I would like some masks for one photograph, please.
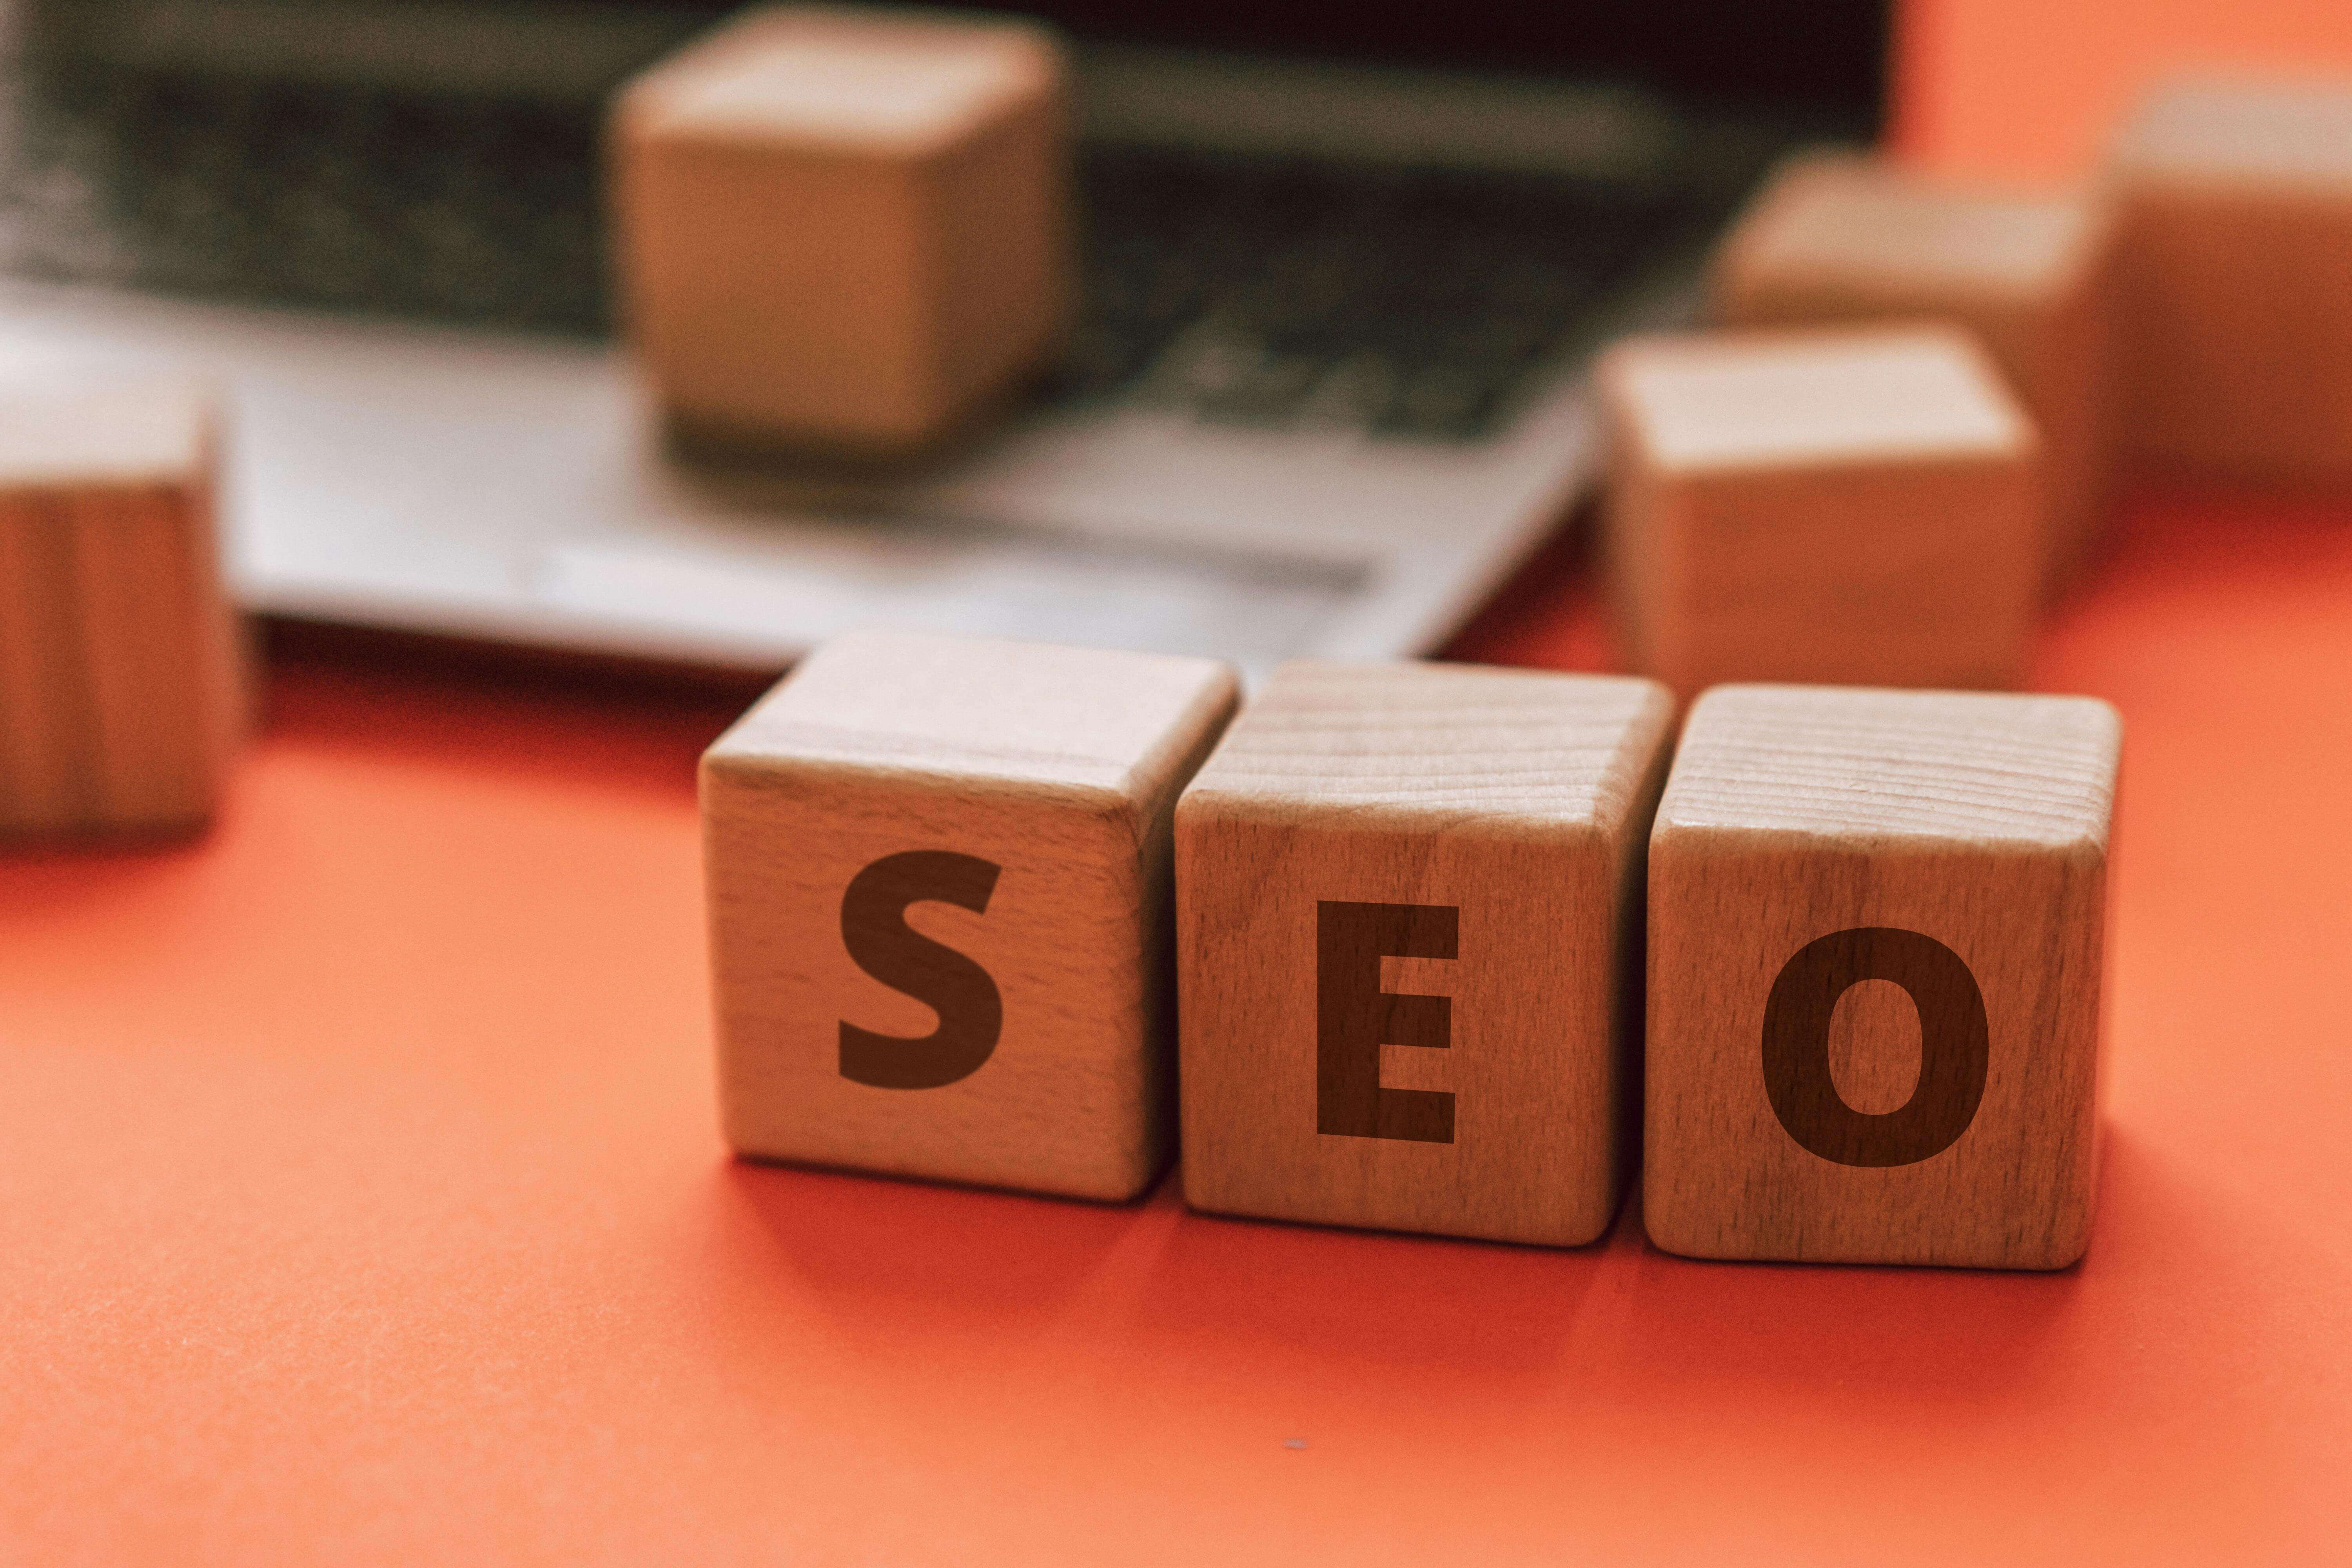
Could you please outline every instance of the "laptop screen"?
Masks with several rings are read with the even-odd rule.
[[[1445,5],[1404,5],[1350,0],[1032,0],[1024,4],[956,5],[954,8],[998,10],[1046,17],[1082,39],[1234,50],[1628,81],[1682,96],[1758,101],[1801,101],[1874,125],[1884,96],[1889,40],[1889,0],[1456,0]],[[732,6],[709,0],[639,0],[684,12],[720,15]]]
[[[598,127],[612,87],[738,7],[728,0],[0,0],[0,15],[24,18],[27,48],[0,67],[0,100],[15,76],[21,132],[0,182],[0,266],[178,289],[593,331],[607,322]],[[1312,161],[1341,147],[1372,163],[1528,172],[1529,150],[1674,146],[1689,187],[1738,184],[1792,140],[1865,135],[1877,124],[1887,0],[1463,0],[1410,8],[1349,0],[969,0],[962,9],[1043,16],[1098,52],[1082,80],[1084,121],[1097,153],[1145,144]],[[1087,163],[1089,221],[1108,233],[1119,193],[1160,187],[1107,173]],[[1110,45],[1276,56],[1270,71],[1228,71],[1219,60],[1115,53]],[[1500,75],[1502,80],[1390,76],[1397,66]],[[1694,131],[1688,139],[1646,134],[1663,123]]]

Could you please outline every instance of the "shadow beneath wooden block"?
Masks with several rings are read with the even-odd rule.
[[[213,823],[206,822],[174,830],[89,832],[0,837],[0,942],[17,952],[79,913],[104,919],[110,908],[138,904],[189,877],[219,838]]]
[[[1642,1242],[1630,1290],[1624,1352],[1628,1371],[1694,1392],[1731,1394],[1762,1385],[1780,1390],[1814,1389],[1832,1401],[1861,1394],[1898,1396],[1907,1407],[1952,1415],[1989,1406],[2055,1375],[2063,1359],[2056,1347],[2084,1296],[2085,1272],[2096,1268],[2106,1222],[2096,1222],[2087,1261],[2052,1272],[1690,1259]],[[2110,1184],[2117,1161],[2112,1135],[2102,1156],[2102,1185]],[[1624,1223],[1638,1223],[1638,1197]]]
[[[693,808],[698,755],[758,693],[750,685],[665,687],[596,667],[476,661],[462,649],[412,640],[311,638],[281,626],[272,629],[271,661],[257,728],[264,749],[274,754],[299,753],[431,766],[475,777],[607,789]]]
[[[1334,1376],[1373,1382],[1391,1372],[1437,1371],[1467,1383],[1521,1384],[1555,1365],[1605,1266],[1611,1245],[1559,1249],[1223,1217],[1185,1211],[1178,1214],[1142,1289],[1140,1327],[1199,1354],[1318,1367]],[[1174,1179],[1161,1201],[1174,1202]]]
[[[966,1188],[887,1177],[737,1161],[723,1168],[719,1181],[729,1198],[749,1207],[781,1253],[782,1267],[831,1313],[872,1330],[919,1317],[928,1329],[944,1321],[972,1328],[1034,1327],[1053,1321],[1141,1217],[1136,1207]]]

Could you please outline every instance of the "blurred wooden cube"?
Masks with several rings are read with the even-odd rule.
[[[1184,1189],[1195,1207],[1241,1215],[1562,1246],[1594,1241],[1615,1215],[1630,1135],[1643,848],[1670,747],[1671,697],[1651,680],[1437,665],[1286,664],[1243,713],[1178,806],[1177,829]]]
[[[2111,170],[2122,204],[2127,428],[2140,455],[2167,463],[2273,482],[2352,484],[2352,83],[2179,85],[2153,96],[2122,133]]]
[[[1982,351],[1958,327],[1923,326],[1696,334],[1633,339],[1605,355],[1599,376],[1613,454],[1604,526],[1618,618],[1633,669],[1663,679],[1686,700],[1718,681],[1765,680],[1921,687],[2008,687],[2021,679],[2038,601],[2041,561],[2034,432]]]
[[[1171,820],[1179,793],[1221,733],[1237,698],[1233,671],[1212,660],[939,637],[865,633],[828,642],[713,745],[701,767],[723,1122],[740,1154],[1110,1200],[1135,1197],[1165,1168],[1174,1142]]]
[[[1643,1216],[1650,1237],[1666,1251],[1706,1258],[2057,1268],[2085,1251],[2096,1194],[2097,1089],[2108,848],[2122,730],[2111,707],[2084,698],[1731,686],[1709,692],[1691,710],[1650,837]]]
[[[1956,184],[1855,156],[1813,156],[1792,162],[1756,198],[1718,254],[1713,283],[1717,316],[1728,325],[1774,325],[1905,319],[1943,319],[1969,327],[1992,356],[2039,426],[2046,509],[2045,587],[2055,590],[2092,552],[2103,523],[2111,467],[2110,353],[2111,227],[2105,205],[2087,195],[2013,191]]]
[[[0,384],[0,834],[179,833],[201,826],[214,816],[243,722],[242,643],[222,585],[214,510],[214,415],[208,395],[187,383],[155,378],[63,374]]]
[[[619,258],[627,321],[674,432],[689,444],[732,450],[803,450],[857,458],[901,457],[939,442],[1010,396],[1058,350],[1067,313],[1069,252],[1064,65],[1051,35],[1027,24],[944,19],[937,14],[787,6],[752,11],[644,74],[620,95],[613,131]]]

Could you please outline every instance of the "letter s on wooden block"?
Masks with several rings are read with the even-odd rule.
[[[2095,1191],[2097,1059],[2107,847],[2121,735],[2114,710],[2091,699],[1825,688],[1717,687],[1693,707],[1651,836],[1643,1215],[1652,1240],[1667,1250],[1697,1257],[2048,1268],[2071,1265],[2086,1248]],[[1850,1102],[1838,1075],[1884,1089],[1912,1071],[1916,1080],[1883,1112]],[[1894,982],[1911,1006],[1855,1005],[1871,982]]]
[[[968,1077],[985,1064],[1001,1037],[1002,995],[985,970],[968,957],[910,929],[904,918],[909,904],[934,900],[983,914],[1002,868],[990,861],[944,851],[908,851],[877,859],[853,878],[841,906],[842,940],[850,956],[866,974],[934,1008],[940,1024],[931,1036],[911,1038],[871,1032],[843,1020],[838,1039],[842,1077],[881,1089],[927,1089],[945,1086]]]
[[[1221,732],[1236,700],[1233,672],[1213,661],[934,637],[858,634],[829,642],[748,713],[703,759],[702,787],[722,1111],[730,1144],[746,1155],[1106,1199],[1131,1198],[1163,1171],[1172,1145],[1173,1026],[1169,1015],[1170,821],[1177,795]]]
[[[1589,1243],[1606,1230],[1618,1207],[1630,1092],[1628,980],[1637,953],[1643,844],[1666,760],[1672,700],[1654,681],[1444,665],[1295,663],[1276,671],[1187,791],[1176,815],[1185,1192],[1191,1204],[1213,1212],[1562,1246]]]

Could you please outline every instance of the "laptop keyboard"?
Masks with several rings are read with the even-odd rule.
[[[1103,146],[1083,153],[1084,299],[1058,395],[1075,400],[1138,399],[1222,423],[1350,427],[1422,440],[1473,441],[1492,432],[1597,300],[1692,210],[1690,198],[1545,176],[1396,170]],[[113,71],[51,76],[18,94],[18,149],[0,199],[11,264],[23,270],[206,295],[572,332],[609,330],[594,119],[578,109]]]
[[[22,99],[17,153],[5,192],[11,264],[23,270],[202,295],[541,330],[601,333],[608,323],[593,117],[561,106],[306,88],[110,71],[49,75]]]
[[[1075,395],[1125,394],[1186,406],[1206,420],[1254,424],[1333,423],[1418,438],[1468,439],[1486,434],[1530,376],[1635,259],[1667,231],[1677,208],[1662,194],[1546,177],[1259,161],[1152,151],[1096,149],[1082,161],[1081,188],[1088,234],[1084,308],[1070,354],[1069,384]]]

